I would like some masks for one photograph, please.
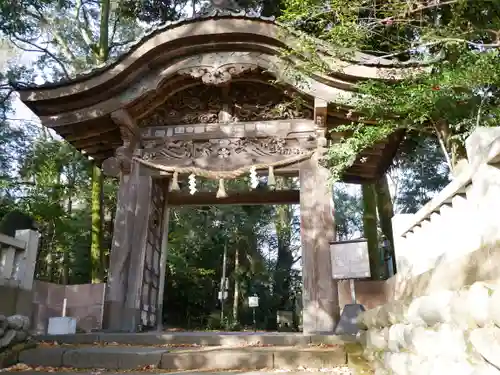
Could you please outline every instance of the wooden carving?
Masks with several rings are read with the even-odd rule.
[[[174,125],[209,123],[218,123],[219,115],[222,111],[228,112],[230,117],[229,122],[235,122],[302,118],[307,119],[313,119],[312,111],[301,101],[296,94],[286,92],[279,88],[268,84],[256,82],[243,82],[237,81],[231,83],[228,93],[224,93],[222,88],[218,86],[209,86],[202,84],[194,86],[174,94],[148,115],[137,122],[140,128]],[[225,98],[230,98],[228,104]]]
[[[252,71],[257,69],[258,65],[252,62],[248,57],[253,55],[246,52],[235,52],[231,53],[224,53],[208,54],[200,56],[197,61],[191,61],[192,66],[179,70],[177,74],[188,75],[194,78],[200,78],[204,84],[213,85],[220,85],[228,82],[234,77],[236,77],[247,71]],[[244,61],[248,59],[248,62]]]
[[[143,159],[167,166],[187,167],[192,166],[214,171],[227,171],[262,163],[270,163],[286,159],[292,156],[304,154],[316,147],[316,143],[306,138],[291,138],[287,139],[276,137],[266,137],[264,138],[226,138],[202,140],[198,141],[178,140],[173,141],[167,140],[162,144],[152,145],[144,151]]]

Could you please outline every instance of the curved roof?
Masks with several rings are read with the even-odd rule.
[[[85,150],[97,143],[103,144],[95,157],[101,159],[110,154],[120,145],[121,139],[118,126],[112,122],[110,114],[117,109],[135,107],[139,101],[150,106],[154,96],[168,95],[182,87],[187,76],[192,79],[194,70],[201,69],[216,71],[225,65],[239,66],[248,65],[270,73],[309,97],[317,97],[331,103],[332,111],[337,112],[338,107],[348,108],[356,82],[367,79],[398,80],[408,69],[395,68],[390,61],[359,53],[353,53],[347,61],[331,55],[323,43],[317,41],[323,60],[331,69],[332,73],[328,75],[320,74],[299,78],[289,72],[287,65],[301,65],[307,58],[303,56],[283,59],[283,49],[293,49],[301,41],[296,32],[291,31],[269,19],[242,12],[229,14],[216,12],[209,15],[167,23],[152,30],[137,41],[128,46],[127,52],[114,61],[79,75],[70,80],[34,86],[16,86],[22,100],[41,120],[44,125],[51,127],[79,149]],[[102,136],[104,131],[107,135],[106,141]]]

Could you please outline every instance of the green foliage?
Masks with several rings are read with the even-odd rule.
[[[245,206],[241,207],[208,207],[175,209],[170,214],[169,250],[164,303],[167,324],[193,328],[226,328],[236,330],[252,325],[252,310],[246,305],[247,297],[256,293],[260,299],[260,308],[255,312],[259,328],[275,328],[276,309],[294,309],[300,298],[301,287],[298,216],[294,207]],[[116,202],[117,181],[106,179],[103,186],[103,210],[93,205],[101,194],[96,188],[92,199],[92,164],[66,143],[52,138],[51,132],[5,120],[11,109],[12,91],[7,81],[34,83],[34,71],[18,66],[7,65],[0,78],[0,217],[14,207],[33,216],[39,224],[43,236],[37,268],[37,279],[65,283],[91,282],[96,270],[105,271],[111,242]],[[138,36],[142,27],[137,20],[150,24],[178,19],[183,16],[180,8],[190,5],[200,5],[199,1],[107,1],[95,2],[33,0],[22,2],[0,2],[0,34],[24,51],[36,51],[35,63],[41,68],[36,73],[50,80],[71,76],[119,56],[126,44]],[[368,99],[360,98],[355,109],[380,120],[380,125],[369,127],[356,124],[336,129],[351,132],[354,136],[329,152],[332,169],[337,175],[352,162],[354,154],[376,140],[382,139],[398,128],[413,129],[417,132],[432,131],[432,126],[420,118],[434,119],[451,109],[454,98],[469,98],[462,115],[447,115],[454,127],[462,117],[477,118],[477,104],[482,101],[481,118],[494,120],[496,76],[492,79],[485,73],[496,60],[493,54],[461,54],[435,64],[433,74],[423,73],[417,82],[409,79],[397,85],[388,86],[369,82],[359,87]],[[310,36],[319,36],[325,42],[335,42],[336,49],[328,50],[329,44],[321,43],[322,51],[345,55],[344,47],[378,51],[387,54],[407,47],[408,26],[388,27],[380,22],[370,26],[360,23],[360,18],[390,17],[391,9],[383,9],[376,17],[359,8],[365,2],[285,0],[283,20]],[[347,240],[361,232],[362,222],[359,196],[343,188],[335,189],[336,215],[339,237]],[[421,157],[414,157],[411,150],[402,154],[397,164],[417,171],[420,164],[430,162],[440,165],[440,158],[427,158],[427,151],[439,149],[436,145],[422,145]],[[220,321],[220,304],[217,298],[222,272],[222,256],[225,246],[228,252],[227,275],[230,281],[229,298],[224,307],[225,319]],[[258,10],[263,15],[279,15],[282,2],[278,0],[249,0],[240,2],[245,8]],[[436,171],[432,165],[421,175],[408,173],[402,177],[406,186],[424,186]],[[475,91],[455,93],[456,82],[462,80],[464,88],[481,87],[487,81],[493,96],[478,95]],[[105,233],[101,238],[92,227],[91,213],[103,215]],[[410,210],[409,201],[423,201],[410,195],[410,187],[404,193],[401,205]],[[318,44],[310,38],[302,43],[304,53],[317,50]],[[248,189],[246,180],[228,182],[228,189]],[[305,71],[319,61],[311,53],[310,64],[303,65]],[[203,186],[215,192],[217,187],[213,183],[204,181]],[[102,242],[98,249],[90,246],[92,237]],[[457,65],[469,67],[459,75]],[[235,284],[239,290],[239,297],[234,301]],[[396,107],[391,113],[399,118],[388,116],[386,110]],[[410,97],[396,99],[391,93]],[[423,90],[438,85],[441,90]],[[437,190],[441,180],[431,183]],[[437,53],[431,48],[428,53],[432,57]],[[295,182],[281,181],[291,187]],[[430,34],[421,37],[427,43]],[[480,67],[481,72],[474,72],[474,66]],[[450,145],[458,142],[449,137]],[[237,316],[231,314],[235,305]],[[401,60],[411,58],[402,54]]]
[[[337,237],[337,239],[341,241],[353,239],[362,235],[363,230],[362,211],[363,213],[362,198],[359,189],[357,191],[353,191],[353,185],[348,185],[337,183],[334,187],[334,196],[335,218]]]
[[[333,69],[324,64],[324,55],[340,55],[345,59],[351,59],[354,51],[361,51],[392,62],[395,67],[413,68],[401,82],[369,80],[358,85],[358,93],[351,102],[352,112],[361,114],[360,121],[335,129],[349,134],[342,142],[331,148],[328,157],[334,181],[339,179],[343,171],[352,164],[360,151],[387,137],[391,133],[401,129],[437,137],[450,169],[461,158],[465,157],[463,140],[478,126],[494,126],[498,124],[499,84],[500,72],[498,50],[500,46],[500,3],[495,1],[477,1],[459,0],[447,2],[424,1],[419,3],[392,1],[381,2],[360,0],[349,1],[337,0],[285,0],[285,8],[281,21],[304,32],[303,41],[292,54],[306,57],[307,62],[300,68],[310,72],[318,69],[326,74],[336,74]],[[364,122],[368,119],[376,122],[377,126],[369,126]]]
[[[409,132],[408,137],[404,140],[396,157],[393,168],[389,172],[389,176],[395,191],[394,194],[394,205],[396,213],[413,213],[417,211],[449,183],[449,169],[445,162],[443,155],[435,138],[431,137],[418,136]]]

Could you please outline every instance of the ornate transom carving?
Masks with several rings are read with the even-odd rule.
[[[235,52],[231,53],[216,53],[203,55],[193,59],[191,59],[189,67],[179,70],[177,74],[188,75],[194,78],[201,78],[204,84],[220,85],[229,82],[232,78],[240,75],[245,72],[255,70],[259,67],[257,64],[251,62],[252,58],[254,54],[246,52]]]
[[[203,142],[197,142],[182,140],[166,141],[162,147],[154,151],[150,151],[146,150],[143,157],[146,160],[162,158],[169,159],[194,159],[202,157],[216,157],[221,159],[225,159],[242,153],[246,153],[250,152],[256,156],[296,155],[305,153],[308,149],[296,145],[290,146],[285,139],[269,137],[267,138],[237,138],[213,139]]]
[[[273,120],[301,118],[312,119],[312,111],[307,108],[296,93],[288,93],[277,87],[267,84],[258,82],[238,81],[231,83],[228,93],[223,93],[223,88],[216,86],[196,85],[174,94],[148,115],[138,121],[139,127],[144,128],[146,127],[219,122],[219,115],[223,112],[229,112],[229,122]]]
[[[169,166],[193,166],[215,170],[230,170],[257,163],[275,161],[291,156],[304,154],[315,147],[315,143],[304,139],[285,139],[278,137],[267,137],[263,138],[236,138],[214,139],[203,141],[181,140],[165,140],[161,143],[152,145],[144,150],[143,160],[153,160],[157,163]]]

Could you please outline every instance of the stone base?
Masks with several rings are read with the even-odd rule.
[[[20,362],[32,366],[69,367],[84,369],[134,370],[147,367],[172,371],[195,370],[207,370],[270,369],[274,368],[285,369],[296,369],[300,367],[313,368],[327,368],[346,365],[347,357],[344,347],[340,346],[326,348],[260,347],[241,347],[232,348],[228,347],[202,348],[191,349],[126,346],[99,346],[81,347],[61,346],[41,347],[21,352],[19,356]]]
[[[335,329],[335,335],[346,335],[355,336],[359,332],[359,328],[356,323],[356,319],[359,314],[365,310],[364,306],[359,304],[347,304],[344,308],[341,315],[340,319]]]
[[[140,324],[140,311],[137,309],[128,308],[123,306],[122,302],[112,301],[105,301],[104,305],[103,320],[103,330],[113,332],[138,332]]]

